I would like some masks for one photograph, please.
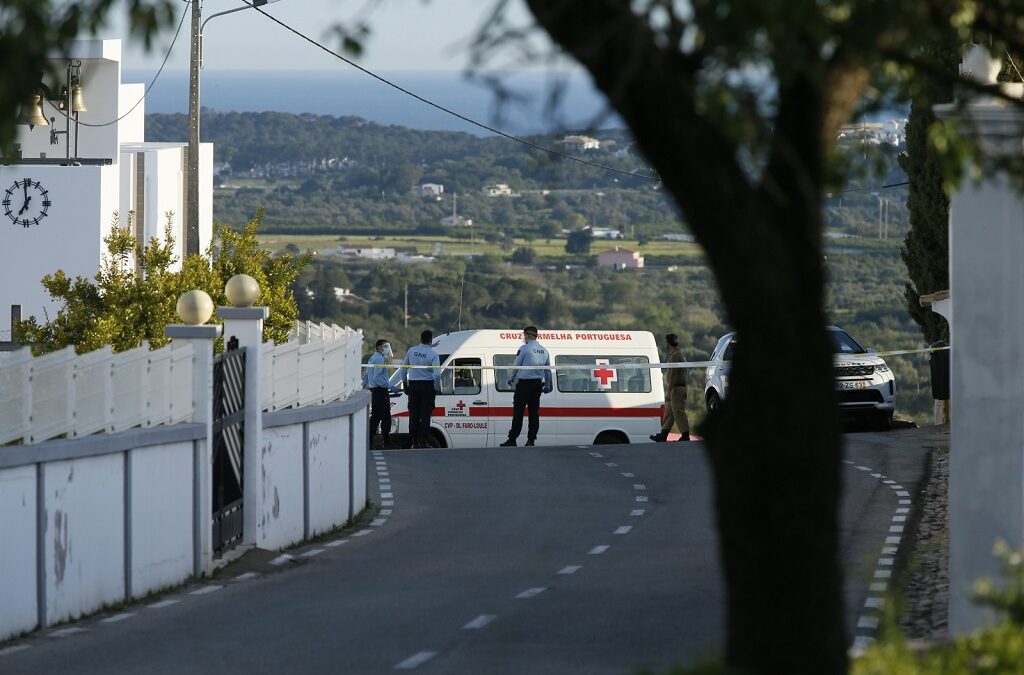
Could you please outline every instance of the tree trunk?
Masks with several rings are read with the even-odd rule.
[[[731,323],[740,335],[727,399],[702,428],[713,470],[721,557],[727,586],[727,662],[750,673],[827,675],[845,673],[847,664],[838,547],[841,446],[831,347],[824,329],[821,211],[825,133],[823,86],[812,71],[780,86],[773,145],[758,187],[737,159],[737,148],[697,103],[696,67],[652,39],[646,19],[634,15],[628,2],[526,1],[540,25],[587,69],[631,131],[635,141],[685,215],[688,223],[707,253]]]

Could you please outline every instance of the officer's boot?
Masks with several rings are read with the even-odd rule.
[[[659,442],[667,442],[668,430],[662,430],[655,434],[648,436],[652,441]]]

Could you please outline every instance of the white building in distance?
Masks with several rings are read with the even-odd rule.
[[[54,318],[60,306],[51,300],[40,283],[43,276],[62,270],[70,277],[93,278],[98,271],[115,214],[120,214],[120,225],[128,224],[128,212],[134,212],[133,230],[136,238],[147,242],[152,238],[162,239],[169,221],[179,265],[185,246],[187,143],[146,143],[144,139],[145,85],[121,83],[121,40],[80,40],[69,43],[67,55],[52,57],[59,80],[46,79],[43,84],[57,96],[66,82],[69,64],[77,71],[87,109],[78,113],[79,126],[44,95],[41,108],[48,123],[20,127],[17,140],[21,155],[0,160],[0,341],[10,336],[12,307],[19,306],[22,317]],[[212,143],[200,147],[199,250],[205,251],[212,239]]]
[[[597,264],[599,268],[609,267],[618,270],[630,268],[634,268],[638,269],[644,267],[644,257],[637,252],[617,246],[613,249],[607,250],[598,254],[597,260]]]
[[[556,141],[557,144],[561,145],[568,151],[584,151],[594,149],[600,149],[601,145],[601,141],[592,137],[581,135],[569,135],[560,140]]]

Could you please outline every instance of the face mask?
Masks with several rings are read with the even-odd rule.
[[[393,357],[393,353],[391,345],[386,342],[382,347],[382,354],[389,358]]]

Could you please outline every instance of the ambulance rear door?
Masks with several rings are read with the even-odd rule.
[[[465,354],[460,352],[456,357],[450,359],[442,370],[441,377],[441,393],[436,396],[435,407],[443,409],[443,415],[438,415],[433,421],[442,428],[451,442],[451,447],[472,448],[488,447],[488,416],[489,404],[488,393],[489,387],[485,386],[483,380],[484,371],[480,369],[484,361],[482,355]]]

